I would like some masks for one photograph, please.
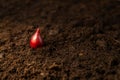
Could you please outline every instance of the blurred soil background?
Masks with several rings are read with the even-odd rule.
[[[0,0],[0,80],[120,80],[120,0]],[[38,26],[41,30],[41,35],[45,44],[42,48],[32,49],[30,48],[29,43],[30,38],[35,31]]]

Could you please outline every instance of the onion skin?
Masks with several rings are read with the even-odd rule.
[[[40,35],[40,29],[38,27],[35,33],[34,33],[30,40],[30,46],[31,48],[35,48],[42,47],[43,43],[42,39]]]

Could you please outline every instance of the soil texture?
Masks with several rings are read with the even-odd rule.
[[[120,80],[120,0],[0,0],[0,80]],[[34,49],[30,48],[29,42],[32,35],[33,35],[37,28],[40,28],[40,33],[44,42],[43,48]]]

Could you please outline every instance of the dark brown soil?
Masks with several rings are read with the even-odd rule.
[[[120,0],[0,0],[0,80],[120,80]],[[44,45],[42,48],[32,49],[30,48],[29,43],[30,38],[35,31],[38,26],[41,30],[41,35],[44,41]]]

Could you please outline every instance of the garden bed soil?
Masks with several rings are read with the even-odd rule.
[[[0,80],[120,80],[120,0],[8,0],[0,0]],[[31,49],[29,43],[30,37],[32,36],[37,28],[41,29],[40,33],[44,42],[43,48]]]

